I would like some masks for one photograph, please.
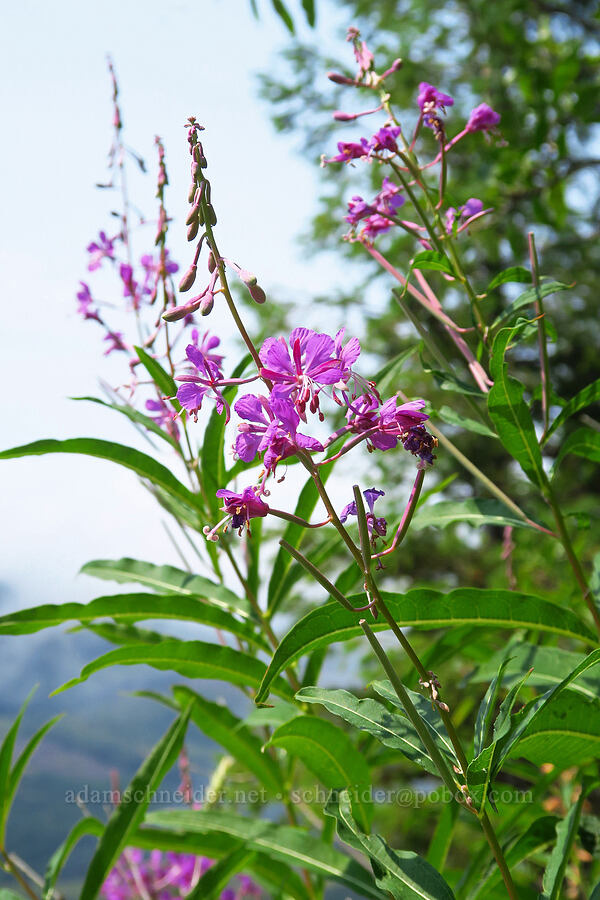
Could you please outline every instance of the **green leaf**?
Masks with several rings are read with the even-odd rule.
[[[235,716],[224,706],[207,700],[189,688],[177,686],[173,688],[173,694],[179,705],[183,708],[193,701],[191,719],[202,732],[221,746],[245,768],[252,772],[270,791],[276,794],[283,790],[281,774],[275,760],[269,755],[262,752],[262,741],[255,737],[246,725]]]
[[[447,856],[452,840],[460,808],[457,803],[446,803],[443,807],[433,834],[431,838],[427,855],[427,862],[440,872],[444,869]]]
[[[160,595],[145,593],[132,593],[99,597],[87,604],[69,603],[58,605],[45,605],[0,616],[0,634],[27,634],[75,620],[84,624],[91,623],[98,619],[110,617],[116,622],[133,624],[140,621],[158,619],[189,621],[230,632],[262,649],[268,650],[268,645],[247,618],[241,622],[220,605],[215,607],[210,600],[201,597],[177,594]]]
[[[10,801],[9,794],[11,782],[11,773],[12,757],[16,739],[23,716],[31,699],[37,689],[37,685],[28,694],[15,719],[5,736],[0,749],[0,846],[3,846],[6,822],[10,808]]]
[[[146,479],[159,486],[169,494],[187,505],[191,510],[198,511],[198,504],[196,496],[176,478],[169,469],[146,454],[136,449],[112,442],[94,438],[76,438],[64,440],[45,439],[0,452],[0,459],[18,458],[31,455],[43,455],[51,453],[74,453],[109,460],[132,470],[139,476]]]
[[[129,837],[141,823],[152,794],[176,761],[184,741],[190,712],[189,708],[176,719],[163,737],[155,746],[134,776],[127,789],[122,792],[119,803],[110,816],[88,868],[79,900],[95,900],[105,879],[123,849],[127,846]]]
[[[312,27],[314,27],[316,22],[316,12],[314,0],[302,0],[302,7],[305,12],[308,24]]]
[[[594,642],[593,632],[570,611],[541,598],[512,591],[460,588],[446,594],[427,589],[410,590],[405,594],[391,594],[383,591],[384,599],[398,625],[433,629],[443,627],[469,624],[483,627],[514,628],[525,627]],[[358,623],[360,615],[347,610],[336,602],[330,602],[312,610],[292,626],[280,643],[270,663],[255,701],[261,703],[268,695],[272,679],[298,658],[321,647],[364,635]],[[372,631],[388,630],[386,621],[379,620],[371,624]],[[356,595],[348,599],[355,606],[364,605],[364,595]]]
[[[447,406],[442,406],[436,413],[441,419],[449,424],[462,428],[462,429],[496,439],[499,437],[486,425],[480,421],[468,418],[458,414],[454,410]]]
[[[83,682],[99,670],[115,665],[134,665],[145,664],[161,670],[175,671],[188,678],[207,678],[221,680],[240,686],[258,687],[265,674],[265,665],[259,660],[232,648],[199,641],[185,641],[165,640],[162,644],[124,647],[111,651],[88,664],[82,670],[79,677],[73,679],[54,691],[52,696]],[[291,699],[293,694],[288,685],[279,678],[272,691],[287,699]]]
[[[570,400],[565,405],[559,414],[553,422],[544,436],[543,442],[547,441],[549,437],[573,415],[581,409],[600,400],[600,379],[597,380],[588,385],[581,390]]]
[[[378,886],[399,900],[408,900],[412,898],[423,900],[454,900],[454,894],[441,875],[425,860],[412,851],[393,850],[380,835],[369,835],[362,833],[353,816],[349,794],[344,791],[339,796],[338,800],[329,803],[325,813],[336,818],[338,834],[341,840],[370,858]]]
[[[359,699],[347,691],[306,687],[296,694],[296,699],[302,702],[322,704],[329,712],[340,717],[353,727],[371,734],[384,745],[400,751],[410,760],[435,776],[439,775],[438,769],[425,750],[415,729],[406,717],[392,713],[381,703],[371,698]]]
[[[153,563],[127,558],[116,560],[94,560],[86,563],[79,572],[101,579],[123,583],[139,583],[157,592],[164,592],[204,598],[214,606],[233,612],[248,616],[252,609],[245,597],[234,593],[223,585],[215,583],[204,577],[190,573],[169,565],[160,566]]]
[[[398,377],[403,369],[405,364],[417,351],[421,351],[423,345],[421,341],[416,344],[411,346],[395,357],[379,370],[374,380],[381,395],[387,395],[391,393],[395,393],[395,389]]]
[[[538,292],[542,299],[551,294],[557,292],[571,289],[574,285],[569,285],[554,281],[544,282],[537,288],[530,288],[517,297],[496,319],[492,324],[490,330],[494,330],[512,318],[518,311],[535,303]]]
[[[87,817],[78,821],[66,838],[50,858],[45,873],[45,877],[42,895],[42,900],[52,900],[57,879],[72,850],[81,838],[87,835],[101,836],[105,827],[103,823],[92,817]]]
[[[544,872],[542,890],[539,900],[559,900],[560,892],[564,878],[567,865],[577,832],[583,804],[589,791],[584,784],[578,799],[570,808],[565,817],[556,824],[556,841]]]
[[[275,731],[267,745],[284,748],[291,756],[298,757],[304,764],[326,787],[331,789],[348,788],[355,799],[354,807],[364,828],[369,829],[373,811],[370,795],[371,779],[369,768],[363,756],[356,748],[347,734],[331,722],[311,716],[300,716],[290,720]]]
[[[386,900],[386,895],[376,887],[369,873],[355,861],[302,828],[279,825],[259,819],[252,819],[226,812],[204,809],[200,810],[175,810],[150,813],[147,817],[147,823],[181,832],[222,832],[243,841],[250,847],[289,864],[304,868],[341,883],[347,888],[357,892],[359,896],[376,900]]]
[[[486,395],[477,387],[456,377],[452,372],[429,367],[422,360],[422,365],[425,372],[433,375],[439,388],[444,391],[454,392],[481,399],[485,398]]]
[[[285,580],[294,558],[280,545],[273,567],[269,583],[267,608],[270,616],[275,612],[285,597],[290,584]],[[310,476],[305,483],[299,495],[294,514],[305,520],[309,520],[319,499],[319,495],[313,480]],[[307,530],[299,524],[290,521],[287,525],[282,538],[299,550]],[[321,472],[323,482],[325,483],[331,471],[331,466]]]
[[[411,527],[420,530],[427,527],[437,527],[442,528],[450,524],[463,521],[475,527],[486,525],[502,527],[506,526],[530,528],[534,528],[512,513],[502,502],[493,499],[469,498],[465,500],[453,500],[443,501],[431,506],[420,506],[412,519]]]
[[[7,787],[3,798],[0,825],[0,841],[3,837],[6,822],[14,796],[29,761],[36,749],[50,729],[63,717],[63,714],[59,714],[46,723],[32,736],[19,756],[9,775]]]
[[[554,477],[563,459],[569,454],[573,454],[600,463],[600,433],[589,428],[581,427],[571,434],[561,446],[559,454],[552,467],[552,477]]]
[[[488,408],[490,416],[495,425],[502,444],[517,461],[529,479],[543,491],[547,485],[547,478],[543,470],[542,459],[533,423],[529,409],[523,398],[523,385],[507,374],[507,365],[505,361],[506,350],[518,329],[501,329],[494,341],[490,367],[494,384],[488,395]]]
[[[19,894],[12,890],[4,888],[0,889],[0,900],[25,900],[22,894]]]
[[[254,728],[277,727],[297,716],[302,714],[301,709],[292,703],[281,701],[271,706],[262,707],[253,709],[244,719],[242,725]]]
[[[588,698],[573,691],[567,691],[562,695],[556,698],[545,708],[541,710],[524,732],[515,748],[509,753],[513,757],[523,757],[536,764],[552,763],[557,772],[597,758],[600,751],[600,701],[596,698]]]
[[[181,455],[181,449],[179,443],[164,429],[159,426],[151,417],[144,414],[137,410],[133,406],[109,403],[99,398],[88,396],[79,396],[70,398],[77,401],[86,401],[95,403],[125,415],[128,419],[134,423],[142,426],[171,445]]]
[[[243,869],[251,860],[254,855],[254,851],[246,846],[244,842],[238,842],[237,846],[225,857],[213,865],[201,876],[196,885],[186,896],[186,900],[211,900],[225,888],[232,877]]]
[[[281,0],[271,0],[273,8],[277,14],[281,19],[290,33],[294,35],[294,25],[293,20],[287,8]]]
[[[179,403],[175,398],[177,391],[177,384],[171,375],[164,370],[160,363],[147,353],[142,347],[136,346],[135,349],[142,364],[160,391],[178,412],[181,408]]]
[[[505,269],[492,279],[487,288],[488,292],[503,284],[511,282],[518,282],[531,283],[531,272],[522,266],[513,266]]]
[[[501,663],[498,671],[490,685],[479,707],[475,726],[474,739],[474,748],[473,755],[478,756],[485,747],[499,691],[501,687],[503,675],[509,660],[504,658]]]
[[[450,261],[446,255],[433,250],[425,250],[415,256],[411,264],[411,269],[420,269],[441,271],[454,277],[456,277],[454,269]]]
[[[437,747],[453,766],[457,763],[453,747],[440,717],[438,710],[432,707],[431,700],[423,695],[409,689],[405,689],[413,705],[426,726]],[[404,707],[399,699],[393,686],[389,680],[385,679],[372,681],[372,688],[381,696],[393,704],[404,717],[406,713]]]

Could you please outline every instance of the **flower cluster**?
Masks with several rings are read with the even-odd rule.
[[[126,848],[102,885],[101,893],[105,900],[139,900],[144,897],[154,900],[179,900],[186,897],[213,863],[211,859],[190,854],[152,850],[146,858],[143,851],[136,848]],[[220,893],[220,900],[243,900],[243,898],[259,898],[263,896],[259,886],[247,875],[238,875],[233,884]]]

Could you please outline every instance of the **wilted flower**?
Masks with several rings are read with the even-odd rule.
[[[372,488],[363,491],[363,495],[367,503],[368,509],[366,513],[367,526],[370,539],[373,546],[374,546],[377,536],[384,538],[387,531],[387,523],[385,518],[374,516],[374,503],[380,497],[385,495],[385,492]],[[357,511],[356,502],[353,501],[344,507],[340,515],[340,520],[343,524],[350,515],[357,516]]]

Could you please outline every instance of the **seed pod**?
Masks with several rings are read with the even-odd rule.
[[[179,284],[179,290],[182,292],[189,290],[195,282],[197,267],[195,264],[192,264],[183,276]]]
[[[208,268],[209,273],[213,273],[217,267],[217,264],[213,254],[212,249],[209,253],[207,262]]]
[[[244,269],[240,269],[238,274],[241,281],[249,287],[253,287],[257,284],[257,280],[256,276],[252,273]]]
[[[264,303],[266,299],[266,295],[263,289],[258,285],[249,286],[249,290],[250,294],[255,301],[260,304]]]
[[[196,237],[198,233],[199,227],[199,222],[197,218],[196,220],[191,223],[188,228],[187,233],[187,241],[193,241]]]

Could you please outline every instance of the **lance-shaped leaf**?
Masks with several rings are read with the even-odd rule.
[[[71,852],[82,837],[89,835],[100,837],[104,831],[105,825],[98,820],[90,816],[78,821],[65,839],[50,858],[45,873],[45,877],[41,900],[51,900],[58,877]]]
[[[177,391],[177,386],[172,376],[164,370],[160,363],[149,354],[142,347],[136,346],[135,349],[142,364],[160,391],[177,412],[181,409],[180,405],[175,396]]]
[[[510,591],[461,588],[446,594],[426,589],[415,589],[403,594],[382,593],[385,602],[398,625],[426,628],[465,625],[514,629],[524,627],[576,638],[587,642],[595,640],[593,632],[570,611],[537,597]],[[348,640],[363,634],[358,622],[360,614],[351,612],[335,601],[315,608],[296,623],[284,637],[275,652],[255,701],[263,701],[269,693],[271,680],[298,658],[317,649],[336,642]],[[388,624],[380,619],[370,625],[377,632],[388,629]],[[347,599],[355,606],[365,605],[364,595],[356,595]]]
[[[194,494],[177,479],[169,469],[150,456],[134,448],[117,443],[94,438],[75,438],[64,440],[45,439],[0,452],[0,459],[8,459],[34,455],[42,455],[54,453],[74,453],[108,460],[132,470],[140,477],[148,480],[182,502],[192,511],[198,512],[198,500]]]
[[[378,886],[400,900],[454,900],[454,894],[442,876],[424,859],[411,851],[403,851],[392,849],[379,834],[369,835],[362,832],[355,820],[349,794],[343,790],[336,801],[331,801],[326,809],[326,813],[336,818],[338,834],[341,840],[367,856],[371,861]]]
[[[464,500],[453,500],[443,501],[430,506],[420,506],[413,518],[411,527],[420,530],[427,527],[437,527],[441,528],[456,522],[465,522],[475,527],[486,525],[501,527],[509,526],[516,527],[533,528],[533,526],[511,512],[504,504],[497,500],[480,498],[471,498]]]
[[[487,288],[488,292],[501,285],[507,283],[521,282],[522,283],[531,283],[532,277],[530,271],[521,266],[513,266],[505,269],[496,275],[489,284]]]
[[[505,354],[508,346],[518,332],[519,328],[501,330],[494,339],[490,368],[494,384],[488,395],[488,410],[502,443],[506,449],[517,461],[529,479],[542,490],[546,489],[547,479],[543,469],[542,459],[530,411],[523,397],[524,387],[520,382],[508,375]]]
[[[349,724],[372,735],[384,745],[401,752],[411,761],[437,777],[439,773],[437,767],[424,748],[415,729],[406,717],[392,713],[381,703],[371,698],[359,699],[349,692],[342,690],[325,689],[314,687],[306,687],[296,694],[296,699],[303,702],[322,704],[329,712],[340,717]]]
[[[425,250],[416,255],[412,261],[409,273],[409,278],[413,268],[419,269],[441,271],[452,276],[456,274],[449,258],[444,254],[431,250]]]
[[[124,647],[111,651],[88,664],[82,670],[79,677],[73,679],[54,691],[53,696],[85,681],[94,673],[102,669],[116,665],[133,665],[146,664],[158,669],[174,671],[188,678],[204,678],[221,680],[240,686],[258,687],[265,675],[266,667],[260,660],[227,646],[222,646],[200,641],[181,641],[170,639],[158,644]],[[291,689],[283,680],[279,679],[273,685],[273,691],[288,700],[294,696]]]
[[[449,760],[452,765],[458,764],[455,753],[437,709],[433,707],[430,699],[414,691],[405,688],[410,700],[426,726],[437,747]],[[396,707],[402,715],[406,715],[404,708],[393,686],[388,679],[372,681],[372,687],[377,693]]]
[[[86,401],[95,403],[104,407],[118,412],[126,417],[136,425],[140,425],[145,429],[170,444],[172,448],[181,454],[181,449],[179,444],[165,429],[160,426],[149,416],[142,413],[133,406],[111,403],[95,397],[89,396],[79,396],[70,398],[77,401]]]
[[[563,819],[558,821],[556,828],[556,842],[553,848],[544,873],[542,887],[542,892],[539,896],[539,900],[559,900],[561,889],[572,848],[575,840],[584,802],[592,787],[597,787],[597,783],[584,778],[584,783],[580,794],[576,802],[572,805]]]
[[[543,298],[553,293],[570,289],[574,285],[569,285],[554,281],[547,281],[540,284],[537,288],[533,287],[528,289],[521,294],[508,306],[506,310],[499,315],[493,323],[490,330],[494,330],[511,319],[518,311],[534,304],[538,296]]]
[[[582,765],[597,758],[600,752],[600,699],[590,698],[567,690],[562,695],[556,698],[534,718],[511,753],[512,757],[523,757],[537,765],[552,764],[557,772],[576,765]]]
[[[121,852],[127,845],[129,836],[134,832],[141,822],[152,795],[176,761],[184,740],[190,712],[189,708],[177,718],[163,737],[155,746],[133,778],[128,787],[121,795],[119,804],[110,816],[88,868],[79,900],[95,900],[98,893],[105,879]]]
[[[162,595],[145,593],[135,593],[99,597],[87,604],[69,603],[57,605],[50,604],[14,612],[0,617],[0,634],[26,634],[73,621],[89,624],[103,618],[112,618],[116,623],[129,624],[151,619],[159,619],[189,621],[230,632],[262,649],[269,648],[248,619],[240,621],[228,611],[213,605],[207,600],[194,596],[175,594]]]
[[[581,409],[600,400],[600,379],[597,380],[588,385],[578,392],[572,399],[567,402],[544,436],[543,441],[547,441],[549,437],[573,415]]]
[[[355,799],[354,806],[357,816],[365,829],[369,828],[372,816],[371,783],[370,770],[363,756],[356,748],[347,734],[331,722],[311,716],[299,716],[279,727],[273,734],[267,746],[283,747],[291,756],[299,758],[310,771],[329,789],[348,788]]]
[[[473,755],[477,757],[485,747],[495,708],[498,695],[501,688],[503,675],[509,660],[504,658],[500,664],[499,670],[490,684],[482,701],[479,707],[475,726]]]
[[[186,896],[187,900],[213,900],[228,883],[231,878],[240,871],[251,861],[255,851],[250,848],[243,842],[238,842],[230,853],[218,862],[211,866],[201,877],[195,886]]]
[[[490,429],[487,425],[480,421],[459,415],[456,411],[447,406],[443,406],[437,411],[437,415],[444,421],[459,428],[483,435],[494,439],[498,439],[497,434]]]
[[[252,772],[271,792],[276,793],[283,791],[282,777],[276,762],[270,755],[262,752],[262,743],[241,720],[236,717],[224,706],[207,700],[189,688],[177,686],[173,690],[174,697],[181,708],[186,708],[192,701],[191,721],[205,734],[221,746],[245,768]]]
[[[252,610],[246,598],[239,596],[229,589],[202,576],[196,575],[169,565],[157,565],[153,563],[129,558],[123,558],[119,560],[94,560],[87,563],[80,569],[81,573],[102,579],[122,583],[139,583],[158,593],[173,593],[204,598],[213,605],[248,616]]]
[[[600,463],[600,433],[594,431],[590,428],[583,427],[578,429],[568,437],[561,447],[558,456],[555,461],[552,468],[552,477],[554,477],[559,467],[563,460],[568,454],[572,454]]]
[[[154,812],[147,816],[147,824],[171,829],[181,834],[197,832],[221,832],[243,841],[249,846],[285,863],[308,869],[329,879],[339,882],[362,897],[374,900],[386,900],[386,896],[376,885],[369,873],[359,864],[335,848],[316,837],[303,828],[278,825],[262,820],[249,818],[226,812],[203,809],[199,810],[178,810]]]

